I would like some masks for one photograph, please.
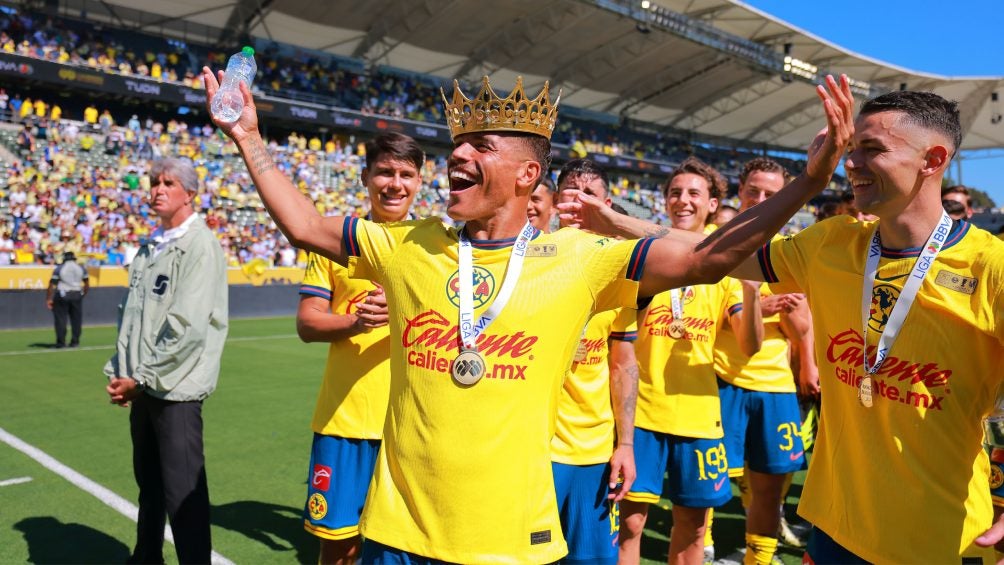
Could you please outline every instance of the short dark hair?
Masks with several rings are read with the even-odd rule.
[[[425,160],[425,153],[412,137],[396,132],[388,132],[376,136],[365,144],[366,158],[366,168],[371,168],[377,160],[386,155],[396,160],[413,163],[420,171]]]
[[[569,160],[561,169],[558,176],[558,186],[561,186],[564,181],[570,177],[591,176],[598,177],[603,183],[605,188],[609,186],[609,179],[605,170],[597,163],[589,159],[580,159]]]
[[[524,133],[520,133],[498,132],[501,133],[507,133],[521,140],[533,159],[539,163],[541,167],[541,171],[540,176],[534,186],[534,190],[537,185],[550,169],[551,163],[551,144],[549,139],[539,135]]]
[[[663,186],[662,193],[664,196],[668,194],[668,188],[674,178],[682,174],[694,174],[700,176],[706,180],[708,184],[709,197],[721,200],[725,198],[728,186],[726,179],[714,168],[695,157],[691,156],[685,159],[669,176]]]
[[[771,173],[779,173],[787,183],[788,178],[788,174],[786,170],[781,164],[774,160],[766,157],[756,157],[745,164],[739,176],[740,184],[745,183],[748,176],[752,173],[757,171]]]
[[[942,202],[943,207],[948,215],[959,214],[966,214],[966,206],[958,201],[953,200],[943,199]]]
[[[551,179],[548,174],[544,173],[538,182],[538,186],[542,184],[546,186],[549,193],[556,193],[557,191],[555,183]]]
[[[944,135],[953,143],[952,156],[958,151],[962,140],[962,132],[957,102],[948,100],[932,92],[910,91],[895,91],[875,97],[865,102],[860,111],[860,116],[889,111],[897,111],[905,114],[910,123]]]
[[[963,185],[955,185],[951,186],[942,188],[941,192],[942,198],[949,194],[956,193],[961,194],[965,196],[966,204],[967,207],[971,207],[971,203],[972,199],[969,188]]]

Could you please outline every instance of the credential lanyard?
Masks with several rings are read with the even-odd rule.
[[[684,297],[689,290],[689,287],[684,287],[681,289],[671,289],[670,293],[671,307],[674,320],[683,320],[683,312],[682,297]]]
[[[488,309],[475,321],[473,301],[473,256],[472,245],[464,228],[459,233],[459,299],[460,333],[464,349],[477,351],[476,340],[500,314],[510,299],[520,275],[528,243],[535,233],[535,228],[527,221],[512,247],[505,277],[496,298]]]
[[[872,376],[879,370],[886,359],[890,350],[915,299],[923,280],[943,246],[952,226],[952,219],[943,211],[941,219],[929,237],[914,265],[907,281],[904,285],[882,332],[879,338],[874,365],[869,365],[867,350],[867,342],[874,284],[881,253],[881,241],[877,223],[866,258],[862,299],[863,349],[863,361],[865,373]]]

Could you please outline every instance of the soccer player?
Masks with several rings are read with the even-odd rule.
[[[721,325],[729,324],[749,354],[758,349],[760,336],[759,296],[755,285],[747,284],[744,289],[736,279],[726,278],[714,284],[690,286],[665,292],[640,302],[637,356],[640,373],[635,438],[638,477],[621,505],[620,558],[623,563],[637,563],[640,558],[640,543],[650,504],[658,501],[665,490],[663,478],[668,472],[667,496],[673,503],[673,521],[668,562],[699,563],[703,560],[704,540],[708,509],[726,503],[731,496],[728,478],[717,385],[713,365],[712,348]],[[665,186],[666,211],[675,229],[703,234],[728,186],[726,180],[713,168],[691,156],[672,172]],[[738,302],[733,299],[735,294],[744,297]]]
[[[956,185],[942,188],[941,195],[942,201],[953,201],[962,205],[963,210],[961,219],[970,219],[974,213],[971,204],[971,197],[969,189],[963,185]],[[945,206],[947,211],[948,206]]]
[[[941,181],[962,140],[958,105],[929,92],[897,91],[866,101],[857,117],[845,164],[857,208],[880,219],[866,223],[838,216],[819,222],[792,237],[772,242],[734,271],[738,277],[767,279],[773,292],[805,292],[812,312],[822,393],[822,419],[798,512],[814,525],[807,551],[808,562],[882,562],[903,563],[996,562],[992,545],[1004,539],[1004,519],[995,520],[989,489],[990,463],[982,445],[982,419],[993,411],[1000,382],[999,360],[1004,353],[1000,278],[1004,277],[1004,246],[996,237],[963,221],[950,221],[941,205]],[[644,231],[637,219],[615,218],[598,202],[583,201],[596,225],[605,223],[614,232]]]
[[[275,166],[260,135],[254,101],[245,83],[239,85],[246,105],[236,123],[215,122],[236,143],[272,218],[293,244],[347,265],[352,276],[374,279],[386,290],[391,338],[391,387],[384,436],[361,521],[364,562],[424,558],[457,562],[506,561],[550,563],[567,552],[560,530],[550,465],[550,447],[557,398],[583,327],[592,313],[632,305],[638,295],[649,296],[670,288],[716,281],[754,251],[812,196],[828,184],[850,132],[850,106],[844,94],[820,91],[831,129],[803,175],[775,197],[698,243],[680,238],[619,241],[571,229],[542,235],[526,222],[529,196],[550,161],[550,136],[558,112],[545,89],[533,101],[535,112],[515,111],[530,102],[519,79],[509,97],[501,99],[484,78],[480,92],[468,99],[456,85],[445,110],[455,145],[448,164],[450,181],[449,217],[466,224],[458,231],[435,219],[381,225],[361,219],[322,217]],[[213,97],[224,74],[203,69],[208,99]],[[530,244],[553,246],[554,254],[528,252]]]
[[[328,358],[312,422],[313,435],[304,518],[305,529],[320,538],[320,563],[350,563],[358,558],[360,543],[358,523],[380,446],[390,387],[389,336],[386,298],[378,286],[367,280],[349,278],[346,268],[311,252],[300,293],[301,297],[297,315],[297,332],[305,342],[330,342]],[[398,222],[408,218],[410,207],[420,187],[424,153],[413,138],[398,133],[384,133],[366,143],[366,164],[360,177],[368,193],[371,209],[367,218],[376,223]]]
[[[635,404],[637,396],[638,372],[632,343],[637,337],[636,312],[634,308],[619,308],[593,315],[580,338],[571,367],[565,378],[558,405],[555,435],[551,443],[552,466],[561,524],[569,549],[565,563],[616,563],[618,556],[618,503],[630,488],[636,475],[633,449]],[[578,188],[607,202],[608,179],[605,171],[594,162],[586,159],[574,159],[564,165],[558,177],[558,189]],[[566,227],[570,221],[564,220],[561,227]]]
[[[530,196],[527,212],[528,219],[535,228],[545,233],[550,232],[550,228],[551,222],[556,212],[554,207],[557,194],[553,180],[544,175],[541,180]]]
[[[770,563],[776,548],[781,516],[780,507],[786,482],[791,473],[802,468],[805,459],[800,427],[801,420],[794,377],[789,362],[789,340],[807,354],[798,356],[802,363],[798,375],[806,381],[805,388],[814,387],[818,393],[818,373],[812,353],[808,309],[804,298],[796,294],[774,294],[756,284],[763,303],[763,341],[759,350],[751,356],[744,351],[736,334],[726,327],[719,332],[714,348],[714,362],[718,383],[730,476],[746,482],[748,496],[743,496],[746,509],[746,563]],[[756,158],[746,163],[741,173],[738,193],[741,211],[750,209],[778,192],[786,184],[786,172],[780,164],[768,158]]]

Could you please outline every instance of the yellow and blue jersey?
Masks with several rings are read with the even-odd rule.
[[[636,310],[629,308],[622,308],[596,314],[588,323],[579,343],[585,354],[580,360],[575,360],[565,377],[557,412],[556,431],[551,443],[552,461],[570,465],[590,465],[604,463],[610,459],[615,443],[615,422],[611,401],[609,355],[609,340],[634,341],[637,337]]]
[[[717,439],[723,437],[717,382],[713,362],[713,347],[721,325],[727,323],[730,315],[741,309],[741,302],[735,305],[734,298],[739,281],[728,277],[715,284],[688,287],[681,296],[685,334],[679,339],[670,336],[670,325],[673,321],[670,292],[659,293],[638,315],[638,338],[635,344],[639,370],[639,389],[636,413],[636,426],[651,431],[691,438]]]
[[[790,367],[788,341],[781,329],[781,317],[779,313],[763,317],[764,334],[760,350],[752,356],[747,355],[742,351],[735,333],[729,325],[725,325],[719,332],[714,347],[714,365],[716,374],[726,382],[744,389],[765,392],[777,392],[794,393],[796,389],[793,374]],[[761,298],[772,295],[768,285],[761,285],[760,292]],[[741,287],[733,298],[734,303],[742,304],[743,295]]]
[[[362,518],[361,531],[366,538],[429,558],[455,562],[553,562],[566,553],[556,506],[550,450],[562,380],[570,365],[583,327],[595,312],[633,306],[650,240],[622,242],[573,229],[537,235],[526,248],[524,269],[509,303],[477,342],[486,364],[484,377],[471,387],[458,386],[450,376],[450,365],[458,353],[458,233],[435,219],[383,224],[346,218],[343,245],[349,256],[349,275],[374,280],[385,288],[390,313],[391,387],[383,442]],[[475,317],[491,304],[505,276],[514,239],[473,242]]]
[[[390,387],[390,341],[388,328],[382,327],[330,343],[325,370],[312,421],[312,431],[323,435],[359,439],[381,439]],[[368,280],[348,278],[347,269],[321,256],[311,253],[300,290],[300,295],[320,297],[330,302],[330,311],[335,314],[353,314],[357,305],[376,287]]]
[[[991,563],[995,551],[976,547],[973,540],[991,526],[993,515],[988,485],[989,463],[982,444],[981,420],[992,411],[1001,379],[1000,360],[1004,351],[1004,306],[1000,297],[1004,284],[1004,243],[965,222],[955,223],[938,257],[934,260],[886,360],[874,378],[874,406],[865,409],[858,401],[857,386],[863,374],[863,348],[873,360],[876,343],[921,249],[883,250],[872,294],[867,345],[864,341],[860,306],[865,258],[876,223],[833,217],[792,236],[770,244],[757,254],[765,277],[777,292],[805,292],[813,315],[822,395],[822,420],[798,512],[853,553],[870,562],[959,562],[960,556],[978,556]]]

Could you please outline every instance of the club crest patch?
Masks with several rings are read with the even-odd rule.
[[[310,517],[314,520],[320,520],[324,518],[328,511],[328,505],[325,497],[319,493],[313,493],[308,501],[308,510]]]

